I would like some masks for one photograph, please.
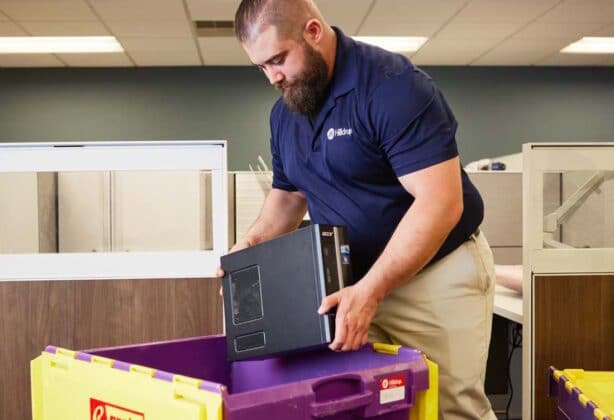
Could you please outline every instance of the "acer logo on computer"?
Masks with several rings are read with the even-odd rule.
[[[90,420],[145,420],[145,414],[112,404],[95,399],[90,398]]]

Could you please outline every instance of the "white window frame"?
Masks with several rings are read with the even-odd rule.
[[[535,374],[543,376],[544,372],[534,372],[535,349],[533,345],[534,319],[535,308],[533,299],[534,287],[534,277],[539,275],[608,274],[614,273],[614,248],[548,248],[544,246],[544,174],[550,172],[581,171],[614,171],[614,142],[600,142],[598,143],[528,143],[523,145],[523,329],[523,418],[534,419],[534,398]]]
[[[183,170],[200,170],[211,171],[212,183],[212,229],[213,249],[195,251],[70,253],[34,254],[0,254],[0,281],[59,280],[129,279],[164,278],[214,278],[221,257],[228,250],[227,146],[224,140],[202,141],[186,141],[66,142],[26,143],[0,143],[0,173],[86,171]]]

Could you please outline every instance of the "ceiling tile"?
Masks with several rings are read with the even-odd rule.
[[[514,35],[513,38],[527,40],[559,40],[563,42],[572,42],[589,35],[602,28],[603,24],[593,23],[557,23],[545,22],[540,20],[531,24]]]
[[[4,22],[0,22],[0,36],[20,36],[27,35],[27,33],[17,25],[11,22],[6,22],[2,21]]]
[[[377,0],[367,20],[373,20],[379,22],[438,22],[443,23],[452,17],[467,4],[470,0],[431,0],[427,1],[421,0]]]
[[[460,39],[486,39],[494,41],[501,40],[513,34],[520,28],[522,24],[516,23],[460,23],[454,20],[443,28],[436,36],[437,39],[445,39],[449,40]]]
[[[161,21],[165,20],[172,21],[178,21],[187,19],[186,12],[184,8],[182,0],[88,0],[101,18],[106,22],[115,21],[132,21],[136,22],[143,21]]]
[[[0,54],[0,67],[62,67],[65,65],[52,54]]]
[[[131,54],[133,52],[147,52],[170,51],[184,51],[197,53],[196,46],[192,38],[120,38],[119,41],[126,51]]]
[[[253,65],[250,61],[245,52],[237,40],[233,37],[219,37],[217,38],[199,38],[198,40],[203,57],[204,65]]]
[[[315,0],[325,20],[330,24],[338,27],[348,35],[355,35],[361,22],[364,20],[365,16],[373,0]]]
[[[433,54],[425,55],[414,58],[412,58],[412,62],[417,65],[422,66],[434,65],[441,66],[455,65],[462,66],[466,65],[470,62],[465,54],[454,52],[451,54]]]
[[[434,39],[430,40],[418,51],[412,56],[412,60],[419,64],[447,64],[466,65],[491,48],[496,44],[497,40],[490,40],[482,38],[471,40],[448,40]]]
[[[15,21],[92,21],[97,19],[85,0],[0,0],[0,10]]]
[[[542,17],[544,22],[563,23],[614,23],[614,0],[565,0]]]
[[[138,66],[200,66],[201,62],[197,52],[195,51],[190,51],[177,50],[173,51],[134,51],[129,54]]]
[[[595,36],[612,37],[614,37],[614,24],[610,25],[608,25],[604,26],[594,33]]]
[[[234,15],[240,3],[240,0],[187,0],[187,4],[192,20],[230,20],[234,21]]]
[[[536,63],[537,65],[552,66],[583,66],[604,65],[607,59],[606,55],[594,54],[571,54],[557,53],[547,58]]]
[[[34,36],[108,36],[109,33],[101,22],[94,21],[75,22],[73,21],[66,22],[54,21],[45,22],[31,21],[24,21],[20,24],[28,31],[28,33]]]
[[[542,14],[557,4],[561,0],[474,0],[466,7],[454,18],[454,22],[463,23],[499,23],[503,22],[514,23],[526,23]]]
[[[435,22],[378,22],[374,20],[368,19],[362,27],[359,33],[362,36],[421,36],[430,37],[441,28],[441,23]]]
[[[560,41],[545,40],[541,41],[527,40],[510,39],[498,45],[492,50],[477,59],[470,64],[475,65],[532,65],[558,52],[562,47]]]
[[[133,67],[134,65],[124,53],[100,53],[94,54],[76,53],[74,54],[57,54],[61,59],[71,67]]]
[[[108,21],[108,27],[116,37],[191,37],[192,33],[190,24],[186,19],[177,21]]]

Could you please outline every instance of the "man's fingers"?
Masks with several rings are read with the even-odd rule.
[[[360,346],[362,347],[363,346],[368,342],[368,329],[363,335]]]
[[[345,311],[338,308],[335,319],[335,336],[333,342],[330,344],[329,348],[335,351],[342,349],[344,345],[346,339],[347,331],[346,324],[344,320],[345,316]]]
[[[338,291],[324,298],[317,312],[321,315],[325,314],[327,312],[339,304],[340,299],[340,295]]]
[[[363,334],[361,327],[361,319],[354,319],[346,316],[346,323],[348,332],[346,339],[346,343],[343,350],[357,350],[360,344]]]

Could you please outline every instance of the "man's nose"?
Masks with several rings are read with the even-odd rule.
[[[283,74],[279,71],[274,70],[270,70],[266,72],[267,77],[271,85],[276,85],[281,82],[284,78]]]

